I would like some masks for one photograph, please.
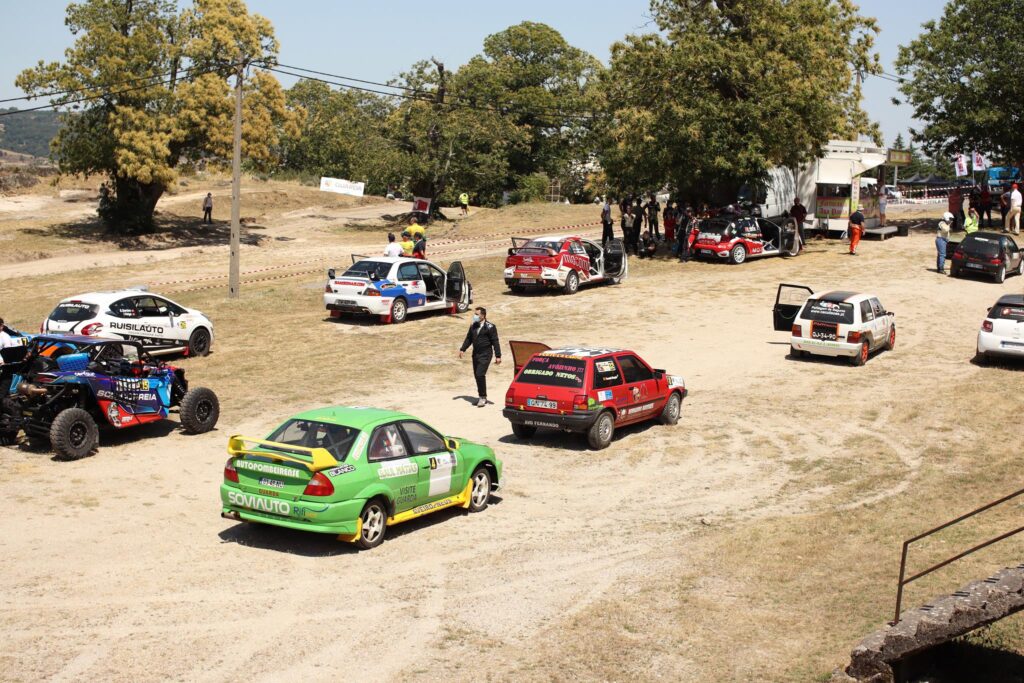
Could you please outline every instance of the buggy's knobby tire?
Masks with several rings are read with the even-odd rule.
[[[211,342],[211,336],[209,331],[203,327],[198,327],[190,336],[188,346],[190,356],[206,357],[210,352]]]
[[[660,422],[665,425],[676,425],[679,421],[681,409],[681,399],[678,392],[672,392],[668,398],[659,418]]]
[[[375,498],[365,505],[360,515],[362,522],[362,532],[359,538],[355,543],[361,549],[368,550],[379,546],[383,541],[386,535],[388,512],[381,499]]]
[[[605,448],[610,444],[614,434],[614,419],[611,411],[603,411],[597,418],[588,430],[586,434],[588,444],[591,449],[596,450],[601,450]]]
[[[575,294],[579,288],[579,277],[575,270],[571,270],[567,275],[563,289],[564,293],[570,295]]]
[[[92,416],[86,411],[80,408],[72,407],[61,412],[51,424],[50,433],[50,445],[54,452],[62,459],[74,460],[84,457],[94,450],[98,444],[98,427]]]
[[[513,434],[520,439],[527,439],[532,437],[536,432],[536,427],[524,424],[512,423]]]
[[[480,512],[487,508],[490,499],[491,487],[491,474],[487,467],[481,466],[476,469],[473,473],[471,479],[470,499],[468,508],[469,512]]]
[[[204,387],[197,387],[187,392],[180,403],[180,422],[185,432],[191,434],[199,434],[208,432],[216,426],[219,416],[219,400],[213,391]]]
[[[9,446],[14,445],[17,441],[18,431],[14,430],[15,431],[0,431],[0,446]]]

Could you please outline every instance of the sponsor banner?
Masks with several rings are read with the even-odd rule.
[[[349,180],[326,177],[322,177],[320,184],[320,191],[331,192],[353,196],[362,197],[364,194],[365,183],[361,182],[354,182]]]
[[[958,154],[954,156],[953,160],[955,172],[957,177],[967,176],[969,172],[968,169],[966,157],[962,154]]]
[[[912,157],[909,150],[900,150],[888,149],[886,166],[900,166],[909,165],[912,161]]]
[[[815,216],[818,218],[843,218],[850,216],[849,207],[849,197],[816,197],[815,204]]]
[[[432,200],[430,198],[414,197],[412,212],[429,213]]]
[[[990,168],[990,162],[980,153],[975,150],[972,154],[972,166],[974,171],[983,171]]]

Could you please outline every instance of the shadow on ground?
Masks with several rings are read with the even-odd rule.
[[[1018,683],[1024,680],[1024,657],[1016,653],[966,640],[957,640],[922,654],[903,662],[896,679],[916,683],[974,683],[982,680],[988,683]]]
[[[97,219],[64,223],[45,228],[27,228],[20,230],[25,234],[103,244],[126,250],[159,250],[184,247],[228,245],[230,240],[230,223],[216,220],[213,224],[206,225],[198,218],[162,214],[157,213],[154,230],[144,234],[120,235],[110,230]],[[240,238],[243,245],[260,246],[268,237],[252,231],[261,229],[254,225],[247,227],[244,218]]]

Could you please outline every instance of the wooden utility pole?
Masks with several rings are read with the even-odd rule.
[[[233,156],[233,173],[230,241],[229,290],[229,298],[237,298],[239,293],[240,265],[240,197],[241,169],[242,94],[245,67],[244,62],[240,62],[236,75]]]

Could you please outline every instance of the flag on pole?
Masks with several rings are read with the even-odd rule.
[[[968,176],[967,160],[963,154],[956,154],[953,159],[954,163],[955,171],[957,177]]]
[[[987,170],[990,166],[988,161],[981,153],[974,151],[972,155],[973,159],[973,171],[982,171]]]

